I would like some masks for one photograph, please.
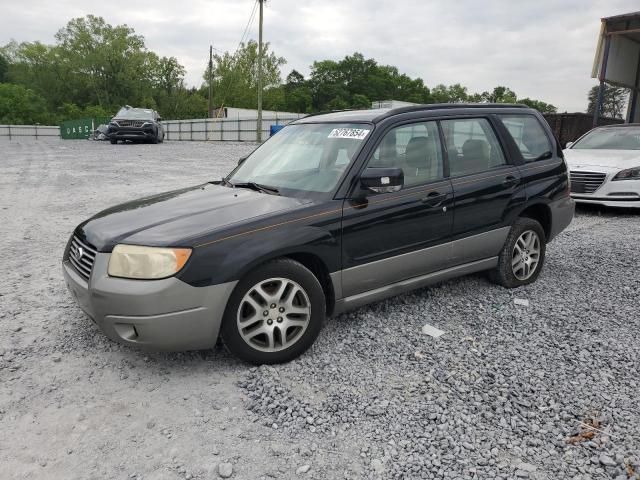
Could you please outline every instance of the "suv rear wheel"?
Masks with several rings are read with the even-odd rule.
[[[271,364],[287,362],[295,358],[308,349],[318,336],[326,313],[326,306],[324,293],[318,280],[313,273],[299,263],[289,259],[279,259],[265,264],[252,271],[238,283],[227,305],[221,329],[221,335],[228,349],[235,355],[245,361],[256,364]]]
[[[508,288],[514,288],[532,283],[538,278],[544,263],[546,248],[546,239],[544,231],[540,223],[533,219],[522,217],[516,220],[499,255],[498,267],[489,274],[492,281]]]

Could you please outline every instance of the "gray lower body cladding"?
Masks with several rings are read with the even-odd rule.
[[[452,267],[467,264],[497,256],[509,232],[510,227],[504,227],[480,234],[427,248],[418,250],[343,270],[341,274],[340,297],[350,297],[365,292],[387,287],[395,283],[448,269]]]
[[[573,219],[575,211],[575,201],[570,197],[569,196],[550,203],[549,207],[551,211],[551,231],[547,241],[551,240],[566,228],[570,224]]]
[[[215,345],[227,301],[235,286],[236,282],[204,287],[193,287],[175,278],[156,280],[132,280],[109,277],[107,273],[109,254],[98,253],[88,282],[67,262],[63,262],[63,273],[67,286],[81,308],[109,338],[121,343],[169,351],[192,350],[210,348]]]

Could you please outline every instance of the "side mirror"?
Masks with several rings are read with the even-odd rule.
[[[360,177],[360,185],[366,189],[379,193],[394,192],[400,190],[404,183],[404,174],[402,168],[387,168],[369,167],[364,170]]]
[[[575,143],[573,142],[567,142],[565,146],[565,148],[569,148]]]
[[[242,157],[240,158],[239,159],[237,164],[238,166],[240,165],[249,157]]]
[[[163,119],[161,117],[157,117],[157,122],[161,122]]]

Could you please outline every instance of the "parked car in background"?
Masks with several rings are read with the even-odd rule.
[[[564,153],[570,170],[571,188],[571,196],[578,202],[596,204],[611,207],[640,207],[640,124],[621,124],[595,128],[584,135],[574,143],[569,143]]]
[[[164,128],[161,123],[161,117],[157,112],[151,109],[135,108],[129,106],[125,106],[119,110],[117,114],[112,118],[108,126],[108,136],[111,144],[115,144],[119,141],[126,141],[156,143],[163,143],[165,134]]]
[[[569,195],[569,178],[561,149],[541,114],[524,106],[448,104],[332,113],[307,117],[291,123],[260,146],[223,179],[109,208],[80,224],[72,234],[63,257],[64,278],[79,305],[111,339],[127,344],[172,350],[202,349],[214,346],[219,332],[230,351],[251,363],[276,363],[291,360],[306,350],[316,339],[325,317],[427,285],[474,272],[489,271],[491,280],[510,289],[536,281],[544,265],[546,245],[572,221],[575,206]]]

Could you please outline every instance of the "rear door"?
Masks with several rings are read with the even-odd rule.
[[[542,118],[533,113],[517,113],[497,114],[513,139],[517,148],[517,154],[521,155],[521,164],[522,184],[526,186],[528,200],[533,199],[543,199],[554,200],[566,197],[569,178],[562,152]]]
[[[453,191],[446,173],[443,148],[437,122],[416,120],[392,128],[384,134],[364,167],[398,167],[403,169],[405,177],[404,187],[397,191],[382,193],[368,192],[366,196],[354,192],[344,203],[342,244],[343,268],[342,276],[343,296],[349,296],[448,267],[451,248],[449,244],[453,219]]]
[[[521,175],[517,166],[510,163],[509,158],[499,139],[491,117],[487,116],[442,119],[441,126],[445,140],[455,201],[455,211],[452,230],[452,259],[454,264],[458,265],[488,258],[498,254],[503,245],[509,230],[507,222],[509,211],[526,202],[526,194],[521,182]]]

